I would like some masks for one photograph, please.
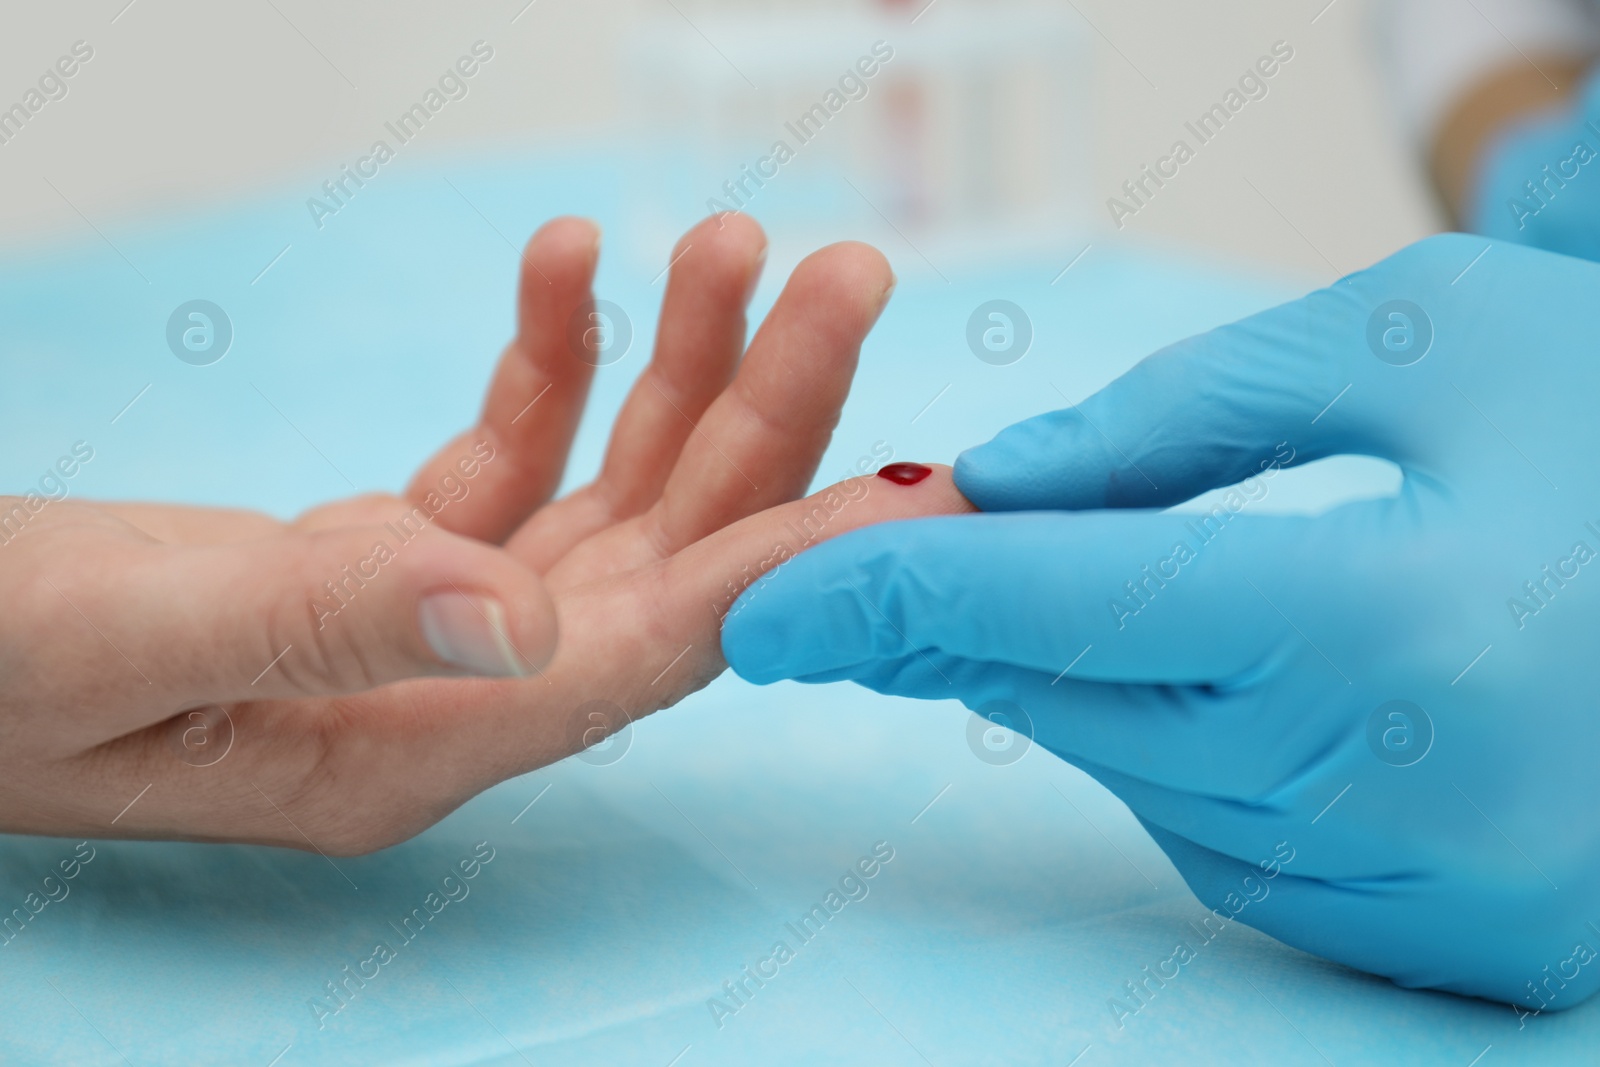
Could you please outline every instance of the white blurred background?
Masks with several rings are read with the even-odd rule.
[[[16,103],[76,40],[89,43],[94,56],[0,148],[0,235],[13,247],[189,214],[246,196],[305,197],[361,157],[392,122],[481,38],[495,55],[387,167],[412,168],[467,153],[610,154],[634,194],[632,243],[658,252],[714,197],[733,207],[721,190],[784,138],[797,154],[748,205],[781,239],[816,244],[868,222],[892,226],[929,266],[951,255],[1002,255],[1019,246],[1046,246],[1068,255],[1090,241],[1164,244],[1220,261],[1294,272],[1315,284],[1365,264],[1439,226],[1410,146],[1386,104],[1368,0],[1134,0],[469,0],[465,2],[270,0],[88,0],[79,4],[8,4],[0,37],[0,109]],[[1293,47],[1294,59],[1118,231],[1105,202],[1185,133],[1277,41]],[[881,39],[895,53],[805,146],[785,130]]]

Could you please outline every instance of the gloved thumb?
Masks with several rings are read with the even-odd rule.
[[[1304,461],[1309,420],[1341,389],[1330,366],[1295,337],[1286,324],[1263,317],[1183,342],[1150,357],[1078,406],[1043,414],[1005,429],[991,442],[964,452],[955,463],[955,482],[963,493],[983,510],[1078,509],[1168,506],[1267,469]]]
[[[1450,276],[1482,251],[1482,242],[1453,234],[1421,241],[1384,262],[1295,301],[1192,338],[1156,353],[1079,405],[1024,420],[958,457],[953,474],[958,489],[983,510],[1078,509],[1170,506],[1269,470],[1341,453],[1367,454],[1405,463],[1417,457],[1421,434],[1416,419],[1406,417],[1438,362],[1418,365],[1433,343],[1433,322],[1419,305],[1433,307],[1435,319],[1462,296],[1447,292]]]

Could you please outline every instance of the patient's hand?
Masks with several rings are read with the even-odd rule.
[[[725,667],[718,640],[721,615],[753,576],[804,547],[800,537],[826,537],[884,519],[969,510],[943,469],[914,487],[863,477],[802,501],[845,398],[861,344],[894,285],[884,258],[864,245],[833,245],[801,263],[746,354],[744,309],[764,259],[765,239],[755,223],[736,215],[700,224],[675,251],[654,354],[617,420],[602,472],[593,483],[552,504],[593,371],[569,341],[569,323],[582,316],[598,254],[598,231],[578,219],[548,223],[525,250],[517,334],[497,370],[481,421],[425,465],[404,498],[372,495],[323,506],[286,525],[257,514],[146,505],[47,504],[0,547],[0,829],[16,832],[253,841],[337,853],[364,852],[411,836],[494,782],[558,760],[703,686]]]

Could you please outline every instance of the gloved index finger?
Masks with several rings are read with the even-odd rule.
[[[727,661],[746,679],[759,682],[819,674],[878,660],[901,659],[914,650],[936,650],[968,660],[1005,663],[1055,675],[1071,666],[1074,678],[1125,682],[1204,683],[1234,677],[1296,632],[1274,602],[1285,599],[1270,574],[1306,574],[1307,568],[1278,566],[1277,556],[1296,552],[1311,519],[1189,516],[1142,511],[961,516],[890,523],[857,531],[808,551],[751,586],[735,604],[723,631]]]

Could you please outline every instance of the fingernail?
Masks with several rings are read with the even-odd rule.
[[[600,224],[591,220],[591,224],[594,230],[594,253],[597,260],[600,254],[603,238],[603,229]]]
[[[896,275],[891,274],[891,281],[881,296],[879,310],[880,314],[885,307],[886,307],[898,285],[898,279]]]
[[[748,304],[752,298],[761,280],[768,256],[768,246],[764,244],[757,256],[747,283],[747,287],[744,297],[744,303]]]
[[[522,661],[510,639],[503,605],[495,599],[450,591],[428,595],[419,602],[418,619],[422,633],[431,650],[445,663],[479,675],[498,677],[519,677],[523,675]]]

